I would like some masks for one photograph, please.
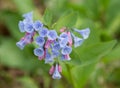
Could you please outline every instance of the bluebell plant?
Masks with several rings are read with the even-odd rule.
[[[60,29],[61,34],[59,36],[57,33],[55,29],[51,30],[49,29],[40,21],[39,20],[33,21],[33,14],[34,13],[30,12],[23,15],[23,17],[24,19],[21,21],[19,21],[18,25],[20,32],[26,33],[25,34],[25,36],[21,38],[21,40],[15,44],[22,50],[23,50],[26,45],[31,43],[34,42],[35,42],[38,47],[33,50],[34,55],[38,57],[39,60],[43,60],[46,62],[44,63],[52,64],[52,65],[49,71],[49,74],[53,76],[51,77],[54,79],[60,79],[61,77],[62,67],[60,65],[59,61],[67,61],[71,60],[70,53],[71,55],[72,49],[72,45],[74,45],[74,47],[77,47],[81,45],[84,41],[84,40],[88,38],[90,33],[90,29],[88,28],[83,29],[81,30],[74,28],[69,29],[69,28],[64,27]],[[75,32],[81,35],[81,38],[76,36],[74,33]],[[34,38],[34,37],[37,33],[38,36]]]

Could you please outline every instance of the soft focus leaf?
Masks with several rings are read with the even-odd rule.
[[[52,20],[52,14],[50,10],[46,9],[43,16],[43,23],[49,27],[51,26]]]
[[[73,27],[75,24],[77,20],[77,17],[78,13],[76,12],[72,12],[74,13],[71,13],[67,15],[66,15],[61,18],[56,22],[55,29],[59,30],[60,28],[65,27]]]

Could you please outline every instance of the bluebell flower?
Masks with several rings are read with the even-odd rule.
[[[19,21],[18,27],[19,27],[20,32],[25,32],[24,27],[24,22],[23,21]]]
[[[74,47],[77,47],[81,45],[84,41],[84,39],[77,37],[73,34],[72,35],[74,39]]]
[[[45,62],[46,63],[50,63],[54,61],[52,56],[48,51],[48,49],[46,49]]]
[[[37,36],[35,40],[37,45],[42,46],[44,45],[45,41],[45,39],[43,37],[39,36],[38,37]]]
[[[29,19],[32,20],[33,16],[33,12],[28,12],[30,13],[23,14],[23,16],[25,19]]]
[[[90,33],[90,29],[88,28],[82,30],[74,29],[74,31],[75,31],[82,35],[83,39],[87,39],[88,38]]]
[[[51,40],[55,40],[58,36],[57,37],[57,32],[54,30],[50,30],[47,35],[48,39]]]
[[[35,50],[34,48],[34,53],[35,55],[40,57],[44,55],[44,50],[41,48],[36,48]]]
[[[65,32],[64,32],[60,34],[60,38],[63,38],[67,40],[68,42],[68,34]]]
[[[54,43],[52,48],[55,50],[60,50],[61,48],[59,43],[57,42]]]
[[[52,49],[52,54],[53,58],[55,58],[59,56],[60,54],[60,52],[58,50]]]
[[[48,33],[48,29],[47,28],[43,28],[39,31],[39,35],[42,37],[46,37]]]
[[[31,22],[27,23],[24,25],[24,30],[29,33],[30,33],[34,32],[33,23],[29,23]]]
[[[63,61],[68,60],[68,61],[71,60],[71,59],[69,55],[70,54],[64,55],[62,54],[60,59]]]
[[[67,45],[68,41],[68,40],[64,38],[60,38],[59,36],[58,40],[60,45],[60,47],[65,47]]]
[[[61,77],[61,76],[59,72],[58,64],[56,64],[55,69],[52,76],[53,79],[60,79]]]
[[[64,46],[66,47],[62,48],[61,52],[63,55],[70,54],[72,52],[72,48],[69,46]]]
[[[34,22],[34,29],[37,31],[41,30],[43,26],[43,24],[38,20]]]
[[[27,44],[25,40],[23,39],[20,40],[20,41],[16,43],[17,47],[18,47],[22,50],[23,50],[26,44]]]

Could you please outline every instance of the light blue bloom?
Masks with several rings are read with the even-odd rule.
[[[87,39],[88,38],[90,33],[90,29],[88,28],[81,30],[79,30],[75,28],[74,31],[75,31],[82,35],[83,39]]]
[[[54,30],[50,30],[47,35],[48,39],[51,40],[55,40],[58,36],[57,37],[57,32]]]
[[[43,26],[43,24],[38,20],[34,22],[34,29],[37,31],[41,30]]]
[[[38,46],[43,46],[45,42],[45,39],[43,37],[39,36],[37,37],[36,38],[35,42],[36,40],[36,44],[40,45]]]
[[[50,63],[54,61],[52,55],[48,52],[48,48],[46,51],[45,62],[46,63]]]
[[[60,79],[61,77],[61,76],[58,69],[58,65],[57,63],[54,71],[54,72],[52,76],[53,79]]]
[[[60,38],[62,38],[66,39],[67,42],[68,40],[68,34],[65,32],[64,32],[60,34]]]
[[[25,46],[27,43],[26,44],[25,40],[21,39],[20,41],[16,43],[17,47],[18,47],[22,50],[23,50]]]
[[[52,49],[52,54],[53,58],[57,57],[61,54],[60,53],[58,50]]]
[[[34,48],[34,53],[35,55],[40,57],[44,55],[44,50],[41,48],[36,48],[35,50]]]
[[[39,31],[39,35],[42,37],[46,37],[48,33],[48,29],[47,28],[43,28]]]
[[[19,27],[20,32],[25,32],[24,27],[24,25],[23,21],[19,21],[18,27]]]
[[[63,61],[68,60],[68,61],[72,59],[70,57],[67,53],[67,55],[64,55],[62,54],[60,59]]]
[[[74,39],[74,47],[78,47],[78,46],[82,45],[82,44],[84,41],[84,39],[77,37],[73,34],[72,35]]]
[[[60,48],[61,48],[59,43],[57,42],[54,43],[52,48],[55,50],[60,50]]]
[[[33,16],[33,12],[28,12],[30,13],[23,14],[23,16],[25,19],[29,19],[32,20]]]
[[[72,52],[72,48],[69,46],[64,46],[66,47],[62,48],[61,52],[63,55],[70,54]]]
[[[66,46],[68,42],[67,39],[63,38],[60,38],[59,36],[58,40],[61,48]]]
[[[24,26],[24,30],[29,33],[30,33],[34,32],[33,23],[26,23]]]

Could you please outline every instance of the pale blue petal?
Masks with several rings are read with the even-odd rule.
[[[66,47],[62,48],[61,52],[63,55],[70,54],[72,52],[72,48],[69,46],[64,46]]]
[[[88,28],[82,30],[74,29],[74,30],[80,34],[82,35],[83,39],[87,39],[88,38],[90,33],[90,29]]]

